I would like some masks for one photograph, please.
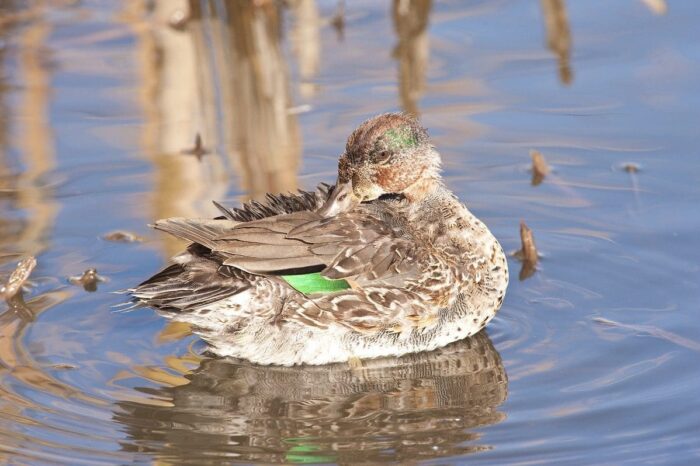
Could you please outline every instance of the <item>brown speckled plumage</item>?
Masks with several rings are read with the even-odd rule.
[[[332,188],[323,184],[314,192],[275,196],[231,210],[219,206],[224,216],[214,220],[174,218],[157,222],[154,227],[194,243],[182,254],[173,259],[175,263],[133,290],[135,300],[158,309],[170,317],[191,323],[217,354],[238,357],[269,364],[318,364],[430,350],[476,333],[493,317],[501,305],[508,280],[506,257],[493,235],[444,186],[439,175],[440,160],[424,129],[413,119],[402,114],[385,114],[367,121],[353,132],[339,161],[338,184]],[[349,281],[351,288],[330,293],[302,294],[288,285],[280,275],[319,272],[328,279]]]

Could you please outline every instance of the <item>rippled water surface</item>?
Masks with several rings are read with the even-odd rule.
[[[307,0],[240,2],[167,0],[26,2],[0,0],[0,281],[4,282],[21,256],[34,255],[39,260],[20,301],[0,305],[0,464],[152,464],[426,462],[438,464],[700,464],[700,176],[698,124],[700,120],[700,4],[694,0],[565,1],[355,1],[343,3]],[[115,312],[126,297],[112,292],[133,286],[159,269],[183,244],[150,230],[146,224],[166,216],[212,216],[212,198],[229,204],[335,180],[336,159],[349,132],[367,116],[400,109],[418,113],[442,154],[447,183],[492,230],[509,253],[519,249],[519,220],[531,226],[542,257],[533,275],[518,281],[520,262],[509,260],[513,279],[502,310],[484,334],[435,352],[370,362],[361,367],[273,368],[203,357],[204,345],[184,327],[168,323],[149,309]],[[552,169],[541,184],[532,185],[529,150],[540,150]],[[105,278],[89,291],[68,280],[93,267]],[[104,236],[119,229],[137,235],[136,241],[111,241]]]

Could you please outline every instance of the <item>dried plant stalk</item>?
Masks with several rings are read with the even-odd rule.
[[[533,263],[537,263],[538,259],[538,255],[532,231],[526,224],[525,222],[521,220],[520,225],[520,232],[522,248],[522,254],[523,260],[532,262]]]
[[[536,270],[536,265],[538,261],[538,254],[532,231],[521,219],[520,225],[521,249],[515,253],[516,257],[522,261],[522,266],[519,275],[519,279],[523,280],[533,275]]]

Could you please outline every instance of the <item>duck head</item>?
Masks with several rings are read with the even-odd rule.
[[[334,216],[351,208],[361,202],[373,201],[385,195],[402,195],[411,202],[419,201],[432,192],[440,183],[440,156],[432,147],[426,130],[413,117],[399,113],[388,113],[370,119],[361,124],[350,136],[347,141],[345,151],[339,159],[337,183],[329,198],[319,212],[326,217]]]

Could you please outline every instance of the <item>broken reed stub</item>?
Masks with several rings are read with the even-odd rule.
[[[541,152],[534,150],[530,150],[530,154],[532,161],[532,179],[531,184],[535,186],[539,185],[550,172],[550,168],[547,164],[545,159]]]
[[[27,280],[37,264],[36,257],[30,256],[21,260],[18,264],[16,268],[11,274],[6,284],[0,288],[0,293],[4,298],[5,300],[9,300],[13,298],[21,292],[22,287]]]
[[[640,168],[638,164],[631,162],[627,162],[629,163],[625,163],[622,165],[622,169],[626,172],[632,174],[638,173],[640,170]]]
[[[536,266],[538,261],[538,254],[532,231],[521,219],[520,226],[521,249],[515,253],[515,257],[523,261],[519,275],[521,281],[533,275],[536,270]]]
[[[532,230],[527,226],[525,222],[521,220],[520,225],[521,249],[518,255],[521,260],[530,262],[536,264],[538,260],[538,254],[533,235]]]

